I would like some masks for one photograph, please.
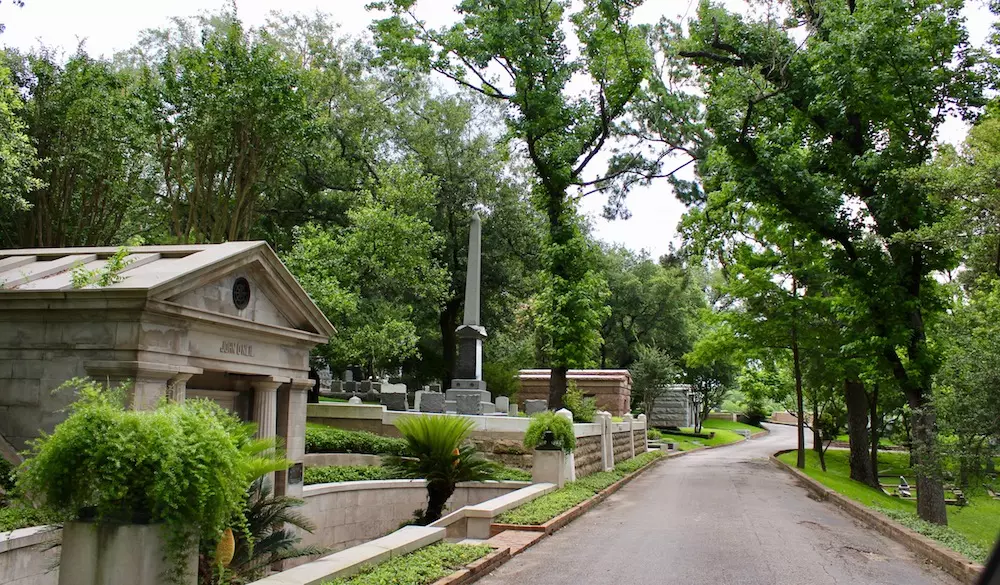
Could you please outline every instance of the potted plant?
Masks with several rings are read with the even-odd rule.
[[[524,446],[533,450],[532,481],[536,483],[552,483],[561,488],[566,482],[575,480],[575,461],[572,453],[576,445],[574,427],[569,418],[556,412],[546,411],[534,415],[525,433]]]
[[[19,487],[35,503],[64,522],[61,556],[60,584],[91,585],[195,583],[199,539],[216,540],[228,527],[240,523],[248,486],[262,474],[288,465],[274,454],[274,442],[253,439],[254,429],[210,401],[192,400],[181,404],[163,402],[156,410],[140,411],[125,409],[125,387],[110,388],[86,379],[75,379],[63,385],[76,390],[80,397],[70,408],[68,418],[49,435],[45,434],[33,442],[18,479]]]

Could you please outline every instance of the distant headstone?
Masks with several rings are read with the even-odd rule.
[[[508,411],[510,402],[509,397],[503,396],[498,396],[495,401],[496,411],[505,413]]]
[[[525,400],[525,413],[530,416],[547,410],[548,405],[547,400]]]
[[[358,392],[358,383],[352,380],[346,380],[343,385],[343,391],[349,393],[353,393]]]
[[[340,380],[331,380],[330,382],[329,391],[333,393],[334,392],[339,393],[344,391],[343,386],[343,382]]]
[[[353,372],[349,369],[344,371],[342,375],[342,379],[346,382],[354,382]]]
[[[512,402],[509,404],[508,411],[508,416],[514,417],[518,416],[518,406],[516,402]]]
[[[441,384],[437,383],[432,383],[426,388],[431,392],[441,392],[442,386],[441,388]]]
[[[399,383],[401,384],[381,383],[381,393],[406,393],[407,388],[405,384]]]
[[[456,406],[456,411],[458,414],[477,415],[482,413],[482,407],[481,396],[478,392],[472,393],[463,393],[459,392],[454,395]]]
[[[363,404],[362,403],[362,399],[356,396],[352,396],[349,400],[348,398],[348,404],[357,405]]]
[[[420,412],[433,413],[443,413],[445,410],[445,394],[438,392],[417,392],[420,396],[418,409]]]
[[[381,404],[386,407],[388,411],[408,411],[407,398],[406,393],[389,393],[387,394],[380,394]]]
[[[358,392],[364,393],[373,392],[373,382],[370,380],[363,380],[358,383]]]

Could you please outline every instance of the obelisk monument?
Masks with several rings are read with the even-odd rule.
[[[446,393],[446,409],[456,411],[458,395],[479,394],[479,413],[489,413],[495,410],[485,383],[482,379],[482,367],[483,361],[482,344],[487,335],[485,328],[480,324],[481,250],[481,222],[478,214],[474,213],[472,218],[469,239],[464,312],[463,323],[455,330],[458,341],[458,357],[456,367],[455,378]],[[474,414],[469,411],[461,414]]]

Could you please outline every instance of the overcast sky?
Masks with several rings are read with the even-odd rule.
[[[52,47],[61,47],[70,53],[82,41],[91,55],[109,55],[132,46],[143,29],[163,26],[171,16],[191,16],[203,11],[215,11],[230,4],[224,0],[91,0],[26,0],[23,8],[14,7],[11,0],[0,0],[0,22],[7,24],[7,31],[0,36],[0,44],[26,49],[42,44]],[[604,202],[600,195],[593,195],[584,201],[584,211],[594,218],[597,236],[605,241],[623,244],[635,250],[645,249],[655,257],[666,252],[676,233],[676,226],[685,208],[675,199],[666,183],[662,182],[636,190],[628,197],[628,206],[633,215],[630,220],[609,222],[598,217]],[[241,19],[251,27],[263,24],[269,12],[276,9],[285,12],[327,12],[340,22],[344,34],[364,35],[374,15],[363,8],[370,0],[236,0]],[[648,0],[637,15],[637,21],[654,22],[664,15],[673,18],[686,15],[695,9],[697,0]],[[983,43],[993,19],[980,0],[972,0],[967,10],[968,24],[973,43]],[[418,15],[435,25],[453,21],[455,0],[419,0]],[[965,128],[958,120],[947,123],[942,130],[942,139],[957,144],[965,137]],[[738,6],[740,0],[727,0],[727,4]]]

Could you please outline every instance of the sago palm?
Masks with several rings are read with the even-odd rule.
[[[424,415],[400,418],[395,424],[408,444],[408,457],[392,457],[387,460],[387,465],[404,477],[427,480],[428,501],[421,523],[425,525],[438,520],[442,515],[445,505],[454,492],[457,483],[465,481],[482,481],[491,477],[493,466],[478,454],[473,446],[464,444],[474,426],[471,420],[457,416],[436,416]]]

